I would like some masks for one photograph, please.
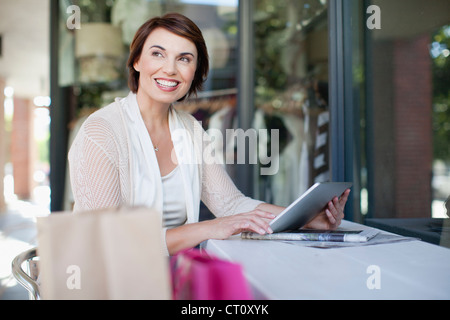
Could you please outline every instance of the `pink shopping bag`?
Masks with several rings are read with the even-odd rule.
[[[249,300],[253,298],[251,294],[249,286],[244,276],[241,265],[224,260],[222,260],[210,255],[204,250],[190,249],[181,252],[171,258],[171,269],[172,279],[173,299],[178,300]]]

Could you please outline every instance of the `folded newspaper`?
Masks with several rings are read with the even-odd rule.
[[[332,231],[308,230],[299,229],[301,230],[261,235],[254,233],[245,232],[241,234],[241,239],[260,240],[276,240],[295,245],[315,247],[318,248],[329,248],[346,247],[387,243],[391,243],[403,241],[421,240],[416,238],[406,237],[379,231],[381,230],[371,229],[357,230],[346,230],[344,229]]]
[[[310,230],[301,230],[261,235],[256,233],[242,233],[241,237],[244,239],[265,240],[278,240],[301,241],[316,241],[339,242],[367,242],[378,234],[380,232],[376,229],[358,230],[342,230],[332,231]]]

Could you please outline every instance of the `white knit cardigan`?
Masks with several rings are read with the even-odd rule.
[[[149,175],[157,175],[160,179],[142,179],[148,181],[153,181],[154,185],[144,186],[136,189],[133,182],[135,174],[147,174],[140,168],[136,168],[135,154],[131,146],[127,123],[130,119],[126,116],[132,107],[137,108],[136,95],[131,92],[126,98],[118,99],[113,103],[92,114],[82,125],[69,151],[69,157],[70,176],[75,204],[74,211],[83,211],[116,207],[142,205],[142,203],[136,203],[136,199],[149,199],[148,203],[153,205],[154,209],[162,212],[162,198],[162,190],[161,177],[155,156],[148,157],[154,172]],[[231,215],[251,211],[263,202],[245,197],[236,187],[220,163],[211,158],[211,141],[197,120],[188,113],[177,111],[172,108],[172,115],[188,132],[197,160],[195,173],[199,179],[192,179],[198,183],[197,189],[184,183],[185,194],[198,194],[200,199],[195,199],[188,213],[188,223],[198,222],[199,216],[199,202],[202,201],[216,217]],[[146,152],[154,155],[154,150],[150,148]],[[165,242],[165,229],[163,229],[163,241]],[[139,114],[139,122],[143,120]],[[135,192],[142,193],[136,196]]]

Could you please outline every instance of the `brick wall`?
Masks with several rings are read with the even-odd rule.
[[[3,185],[4,177],[5,156],[6,150],[5,143],[5,137],[4,114],[4,93],[5,81],[2,79],[0,79],[0,214],[6,211],[6,205],[4,195],[4,183]]]
[[[432,130],[432,77],[431,60],[428,47],[431,40],[429,36],[425,35],[412,39],[398,40],[393,43],[393,83],[394,89],[393,106],[394,110],[395,172],[395,205],[396,217],[431,217],[431,194],[432,148],[433,143]]]
[[[34,118],[34,104],[28,99],[14,97],[14,110],[12,127],[11,146],[11,158],[13,167],[14,185],[14,192],[18,197],[20,199],[30,199],[33,186],[33,172],[34,154],[33,150],[34,146],[33,142]]]

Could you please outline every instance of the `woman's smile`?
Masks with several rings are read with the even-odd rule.
[[[155,80],[157,87],[164,91],[169,92],[175,91],[178,87],[180,83],[179,81],[169,79],[157,78]]]

